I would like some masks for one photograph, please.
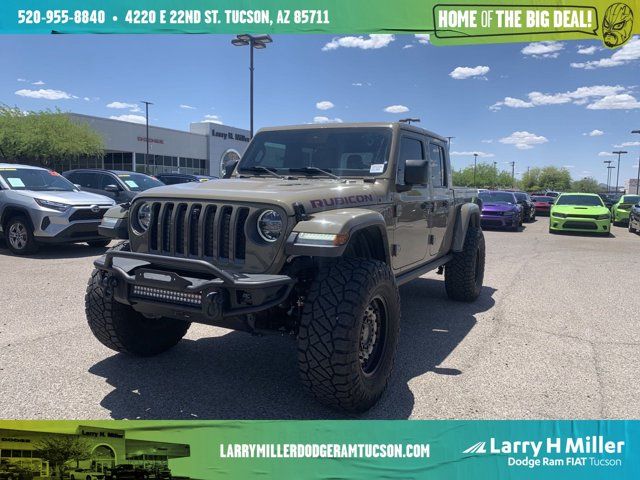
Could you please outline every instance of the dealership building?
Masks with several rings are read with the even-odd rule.
[[[250,139],[250,134],[248,130],[207,122],[191,123],[189,131],[184,131],[154,126],[150,125],[148,139],[146,132],[146,125],[100,117],[69,113],[68,115],[74,122],[87,124],[103,138],[105,153],[103,158],[74,158],[55,163],[52,167],[59,171],[64,171],[79,168],[98,168],[133,171],[150,174],[168,172],[198,174],[220,176],[226,164],[239,158],[244,152]]]
[[[127,438],[125,430],[79,425],[74,433],[55,433],[39,431],[0,429],[0,473],[16,471],[16,469],[31,471],[37,476],[48,477],[54,473],[51,465],[43,458],[39,458],[38,447],[43,440],[52,440],[74,437],[82,439],[88,448],[89,458],[79,461],[79,468],[88,468],[100,472],[120,464],[131,464],[151,470],[170,467],[170,459],[190,457],[190,445]],[[71,468],[76,468],[76,461],[72,461],[67,464]]]

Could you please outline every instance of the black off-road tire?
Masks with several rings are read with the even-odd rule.
[[[112,297],[106,296],[101,284],[100,270],[94,269],[88,283],[85,298],[85,307],[86,317],[90,328],[95,337],[104,345],[113,350],[137,356],[151,356],[159,354],[169,349],[178,343],[184,337],[191,323],[184,321],[164,318],[150,319],[135,311],[132,307],[119,303]],[[122,242],[109,250],[129,250],[129,242]]]
[[[104,248],[108,246],[111,242],[111,239],[106,239],[102,240],[98,240],[88,241],[87,243],[90,247],[95,248]]]
[[[452,260],[447,263],[445,267],[445,287],[447,295],[450,299],[458,301],[471,302],[477,299],[480,294],[483,283],[485,264],[485,240],[481,228],[469,225],[462,252],[454,252]]]
[[[31,224],[24,215],[15,215],[6,222],[3,229],[5,242],[11,252],[17,255],[26,255],[38,252],[39,246],[34,237]],[[20,232],[24,235],[24,240],[20,241],[18,245],[14,245],[10,237],[12,228],[18,228]]]
[[[383,262],[358,258],[345,258],[322,265],[305,301],[298,337],[298,361],[301,380],[305,388],[321,402],[331,407],[352,412],[364,412],[373,406],[384,392],[392,370],[399,332],[400,318],[400,299],[394,276],[390,268]],[[380,319],[380,326],[375,328],[377,342],[373,340],[371,352],[361,345],[371,331],[368,327],[372,317],[368,314],[372,306],[384,312],[373,318]],[[361,359],[364,354],[368,359]]]

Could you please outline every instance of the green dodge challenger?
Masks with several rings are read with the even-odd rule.
[[[640,203],[640,195],[623,195],[618,201],[617,203],[613,205],[611,210],[614,224],[624,224],[628,223],[630,210],[632,209],[633,205]]]
[[[605,234],[609,234],[611,222],[611,214],[598,195],[585,193],[563,193],[556,200],[550,211],[549,233],[553,233],[562,231],[589,232]]]

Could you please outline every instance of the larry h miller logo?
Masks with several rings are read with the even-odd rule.
[[[625,441],[607,439],[603,436],[595,436],[561,438],[557,437],[553,438],[549,437],[543,440],[498,440],[493,437],[486,441],[478,441],[464,450],[462,454],[481,455],[485,454],[506,456],[507,466],[512,467],[526,467],[530,468],[543,467],[615,467],[622,466]]]

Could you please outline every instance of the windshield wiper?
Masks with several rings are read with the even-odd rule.
[[[298,173],[321,173],[327,176],[337,179],[342,179],[337,175],[333,174],[330,170],[326,170],[313,166],[308,166],[304,167],[294,168],[289,168],[289,172]]]
[[[267,167],[258,165],[259,166],[244,167],[240,169],[240,172],[245,171],[254,172],[265,172],[275,177],[280,179],[284,179],[285,177],[279,174],[274,170],[276,169],[271,169]]]

